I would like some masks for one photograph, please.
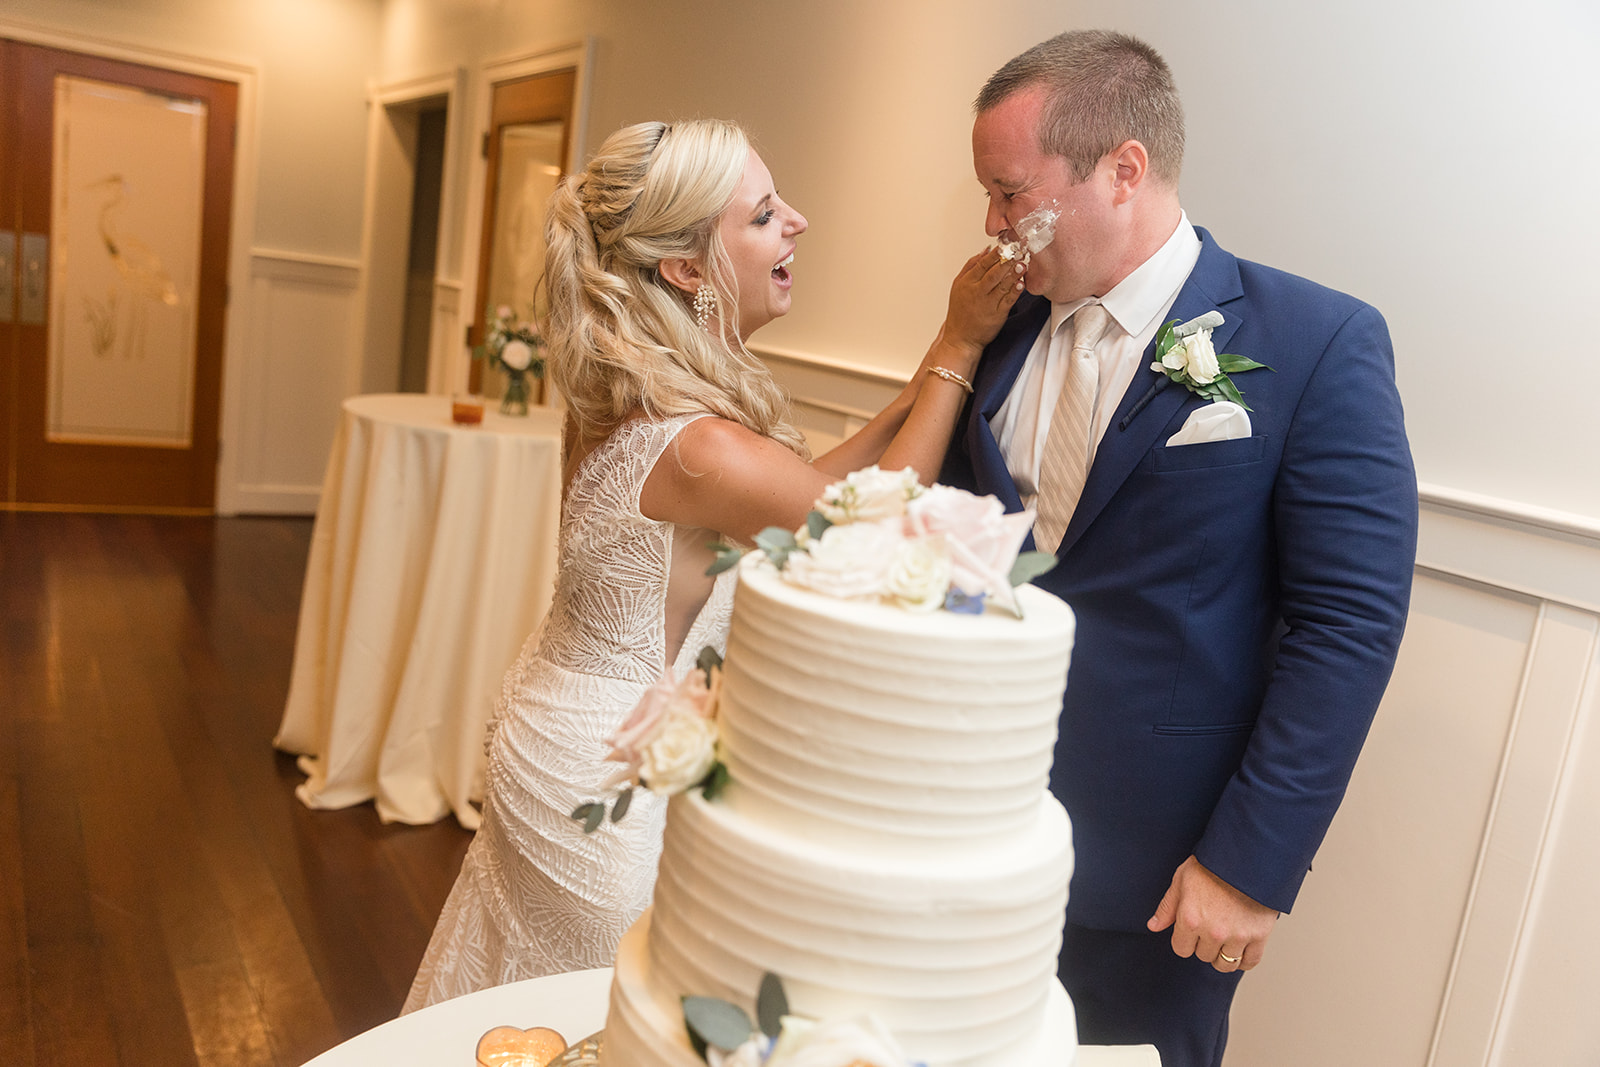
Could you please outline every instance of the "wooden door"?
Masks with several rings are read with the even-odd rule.
[[[534,288],[544,268],[544,206],[564,170],[570,144],[577,71],[566,69],[494,84],[489,129],[486,138],[487,173],[477,286],[478,299],[468,343],[482,344],[490,315],[500,306],[510,306],[521,318],[535,317]],[[482,364],[473,362],[470,388],[496,394],[500,383],[486,382]]]
[[[0,76],[7,105],[0,131],[0,232],[0,252],[14,249],[5,284],[0,284],[0,380],[7,382],[3,423],[6,505],[209,511],[214,503],[227,282],[237,87],[230,82],[8,41],[0,43]]]

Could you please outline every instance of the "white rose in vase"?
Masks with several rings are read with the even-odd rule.
[[[520,340],[510,340],[505,344],[500,353],[500,360],[509,368],[516,371],[525,371],[531,364],[533,357],[533,348],[525,342]]]

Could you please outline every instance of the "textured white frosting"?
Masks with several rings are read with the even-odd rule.
[[[762,559],[741,564],[719,714],[731,783],[723,797],[708,804],[696,790],[673,799],[652,910],[625,939],[614,983],[604,1062],[615,1067],[688,1067],[699,1062],[682,1035],[681,995],[718,996],[749,1009],[766,970],[783,978],[793,1012],[816,1018],[845,1018],[872,1012],[888,1026],[911,1058],[939,1067],[1064,1067],[1076,1059],[1071,1006],[1054,975],[1073,857],[1067,814],[1045,789],[1073,632],[1072,612],[1057,599],[1032,587],[1020,590],[1024,619],[1005,612],[915,615],[882,604],[835,600],[789,585]]]
[[[838,842],[847,834],[863,848],[921,857],[937,842],[961,849],[1024,825],[1047,784],[1073,633],[1073,614],[1061,600],[1032,586],[1017,589],[1024,618],[993,608],[981,615],[915,614],[884,604],[833,599],[789,584],[761,557],[743,562],[727,649],[727,667],[719,713],[722,753],[732,780],[726,800],[737,809],[797,835]]]

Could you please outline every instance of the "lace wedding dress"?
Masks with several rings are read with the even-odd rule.
[[[601,784],[618,766],[604,761],[608,738],[659,675],[665,662],[669,582],[673,579],[677,526],[648,519],[639,512],[639,494],[650,471],[679,431],[700,414],[659,421],[626,422],[582,461],[565,496],[561,526],[557,585],[548,615],[508,673],[490,728],[483,820],[443,910],[403,1010],[411,1010],[477,990],[531,977],[611,965],[619,938],[650,901],[661,844],[666,804],[648,791],[638,791],[626,817],[586,835],[569,814],[583,801],[602,799]],[[718,576],[676,654],[674,673],[683,678],[705,645],[724,649],[732,600],[733,571]]]

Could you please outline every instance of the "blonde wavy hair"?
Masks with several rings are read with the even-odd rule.
[[[743,346],[734,320],[714,335],[697,325],[688,295],[663,278],[658,267],[664,259],[683,258],[699,261],[726,320],[738,315],[737,281],[718,233],[718,219],[729,206],[743,176],[750,145],[745,133],[735,124],[715,119],[667,124],[651,122],[624,127],[607,138],[583,172],[563,178],[553,195],[546,219],[547,258],[544,281],[547,310],[543,323],[549,377],[567,401],[577,436],[592,441],[603,437],[640,410],[650,419],[706,411],[737,422],[810,458],[803,440],[790,421],[788,400],[765,366]]]

